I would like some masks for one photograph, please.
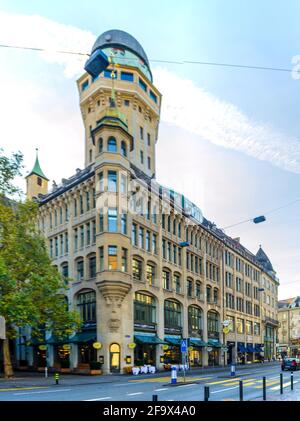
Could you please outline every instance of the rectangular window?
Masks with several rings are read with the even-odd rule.
[[[108,246],[108,269],[111,270],[117,270],[117,246],[110,246],[112,245]]]
[[[164,239],[162,239],[162,256],[165,260],[166,258],[166,240]]]
[[[122,264],[121,269],[123,272],[127,272],[127,253],[128,253],[126,248],[122,248],[121,264],[121,266]]]
[[[151,250],[150,235],[150,231],[147,230],[146,233],[146,249],[149,253]]]
[[[155,254],[157,254],[157,235],[153,233],[152,236],[152,252]]]
[[[50,256],[52,259],[53,255],[53,239],[50,239]]]
[[[99,231],[100,233],[104,231],[104,218],[103,209],[100,209],[99,218]]]
[[[246,334],[251,335],[252,335],[253,328],[252,327],[252,322],[248,320],[246,320]]]
[[[100,192],[103,192],[104,190],[104,179],[103,172],[100,172],[98,176],[99,180],[99,186]]]
[[[63,235],[60,235],[60,255],[62,256],[64,252],[64,246]]]
[[[144,162],[144,156],[143,151],[140,151],[140,159],[142,165]]]
[[[94,256],[89,258],[89,278],[95,278],[96,276],[96,256],[95,258]]]
[[[173,260],[174,264],[177,264],[177,249],[176,245],[173,245]]]
[[[139,230],[139,246],[140,248],[144,248],[144,229],[140,227]]]
[[[150,97],[156,104],[157,102],[157,97],[151,89],[150,91]]]
[[[90,245],[91,238],[90,227],[90,223],[87,223],[86,226],[86,245]]]
[[[147,86],[145,82],[140,78],[139,79],[139,85],[146,93],[147,91]]]
[[[137,225],[133,223],[132,226],[132,244],[135,246],[137,246]]]
[[[69,243],[68,238],[68,234],[66,231],[65,236],[65,253],[67,254],[69,250]]]
[[[77,262],[77,280],[80,281],[84,278],[84,264],[83,260],[81,260]]]
[[[105,78],[112,78],[112,70],[106,70],[108,69],[104,70],[103,74]],[[114,71],[114,79],[117,79],[117,73],[118,72]]]
[[[125,211],[123,209],[121,217],[121,230],[122,234],[126,235],[127,233],[127,215]]]
[[[149,133],[147,133],[147,145],[150,146],[151,146],[151,137]]]
[[[125,72],[122,71],[121,74],[121,80],[132,82],[134,81],[134,77],[133,73]]]
[[[79,198],[80,202],[80,214],[83,214],[84,213],[83,202],[83,198],[81,194],[80,196],[80,200]]]
[[[108,231],[111,232],[117,232],[117,208],[109,208],[108,211]]]
[[[89,80],[88,79],[84,81],[81,85],[81,90],[82,92],[86,90],[88,88],[89,84]]]
[[[144,137],[144,131],[143,127],[140,127],[140,137],[143,141]]]
[[[84,226],[82,226],[84,225],[80,226],[80,247],[83,248],[84,246]]]
[[[94,221],[92,221],[92,244],[95,244],[96,240],[96,222]]]
[[[111,192],[117,192],[117,172],[115,171],[108,171],[108,191]]]
[[[151,167],[151,159],[149,156],[147,159],[148,168],[150,171]]]
[[[256,322],[254,322],[254,335],[260,335],[260,324]]]
[[[171,248],[171,244],[169,241],[167,244],[167,258],[171,263],[172,259]]]
[[[139,260],[133,259],[132,262],[132,276],[134,280],[142,281],[142,262]]]
[[[244,320],[239,318],[237,318],[236,321],[236,329],[237,333],[242,334],[244,333]]]
[[[78,230],[77,227],[74,231],[74,248],[76,252],[78,249]]]
[[[90,193],[88,192],[86,192],[86,210],[89,211],[90,209]]]
[[[126,194],[126,177],[123,173],[121,176],[121,184],[120,189],[121,187],[121,192],[122,194]]]
[[[58,237],[55,237],[55,257],[59,256],[58,255]]]
[[[130,103],[130,101],[128,100],[124,100],[124,105],[127,107],[129,107]]]
[[[99,248],[99,252],[100,266],[100,271],[103,271],[104,269],[104,248],[103,246]]]

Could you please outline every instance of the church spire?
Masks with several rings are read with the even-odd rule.
[[[48,181],[50,180],[44,175],[44,174],[40,166],[38,156],[38,148],[36,148],[36,158],[34,166],[32,170],[26,177],[26,178],[34,174]]]
[[[48,188],[48,183],[49,179],[46,177],[41,168],[40,165],[38,157],[38,150],[36,147],[36,158],[34,166],[31,172],[26,176],[27,188],[26,194],[28,199],[32,199],[36,197],[40,194],[47,194]]]

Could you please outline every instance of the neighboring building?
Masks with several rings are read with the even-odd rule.
[[[278,352],[282,355],[295,356],[300,355],[300,297],[299,296],[283,300],[278,301],[278,317],[280,324],[278,332],[279,346]]]
[[[122,372],[124,367],[133,365],[152,364],[161,369],[165,363],[181,363],[180,338],[189,338],[189,359],[192,366],[218,365],[233,361],[256,360],[262,355],[270,359],[275,353],[276,345],[278,280],[269,260],[261,248],[255,256],[237,241],[229,237],[203,216],[199,208],[181,194],[163,187],[155,179],[155,149],[157,140],[162,95],[153,84],[149,63],[143,47],[130,35],[116,29],[100,35],[91,51],[99,48],[112,57],[114,64],[93,80],[86,72],[77,81],[85,132],[85,168],[76,170],[76,174],[46,193],[48,181],[37,164],[27,178],[28,196],[36,199],[40,206],[39,226],[47,239],[53,263],[64,276],[74,279],[68,292],[69,303],[80,311],[83,323],[82,331],[69,338],[68,345],[57,341],[50,335],[46,335],[46,341],[49,345],[48,365],[56,368],[64,359],[69,359],[73,370],[84,369],[89,362],[102,359],[104,373]],[[37,345],[28,349],[29,364],[37,365],[43,351]],[[228,330],[223,331],[223,320],[229,321]],[[97,341],[102,345],[98,351],[93,345]],[[221,345],[229,346],[227,352],[223,352]]]

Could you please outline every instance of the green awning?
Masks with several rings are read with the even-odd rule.
[[[223,345],[216,339],[208,339],[208,341],[207,345],[213,347],[219,348]]]
[[[166,344],[166,342],[162,340],[157,336],[154,334],[135,334],[134,337],[134,341],[139,344]]]
[[[43,345],[47,343],[46,342],[45,339],[41,339],[34,337],[33,336],[30,340],[30,344],[28,345],[33,346]]]
[[[166,342],[172,345],[178,346],[182,345],[181,344],[182,339],[181,336],[176,336],[172,335],[174,336],[165,336],[165,338],[164,338]]]
[[[97,339],[97,335],[96,331],[87,331],[85,332],[80,332],[75,334],[72,338],[68,340],[68,343],[84,343],[95,342]]]
[[[196,338],[192,337],[194,338],[189,338],[189,340],[190,346],[201,347],[205,347],[207,345],[206,342],[205,342],[199,338]]]

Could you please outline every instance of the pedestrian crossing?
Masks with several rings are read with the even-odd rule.
[[[237,387],[239,385],[239,381],[243,379],[243,387],[251,387],[251,386],[255,389],[263,389],[263,383],[262,379],[253,378],[247,379],[235,378],[235,379],[206,382],[205,385],[210,386],[222,386],[224,392],[228,387],[228,390],[235,386]],[[280,376],[276,377],[278,378],[266,379],[266,387],[273,391],[276,391],[280,389]],[[283,383],[283,388],[290,387],[291,383],[290,380]],[[298,380],[294,380],[294,384],[298,383]]]

